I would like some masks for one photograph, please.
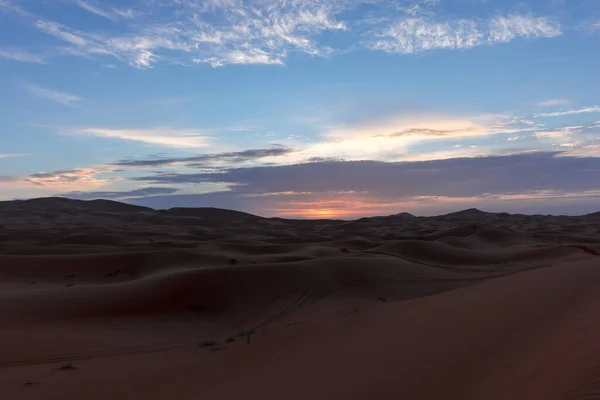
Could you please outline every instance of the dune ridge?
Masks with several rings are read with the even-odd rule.
[[[354,220],[285,220],[214,208],[157,210],[104,200],[89,201],[49,198],[0,203],[0,391],[12,399],[138,398],[221,399],[258,398],[269,399],[579,399],[600,397],[600,291],[600,213],[578,216],[513,215],[472,209],[435,217],[418,217],[405,213]]]

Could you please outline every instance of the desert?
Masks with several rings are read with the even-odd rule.
[[[156,210],[106,200],[86,201],[48,198],[0,202],[0,391],[9,399],[104,399],[108,398],[181,399],[580,399],[600,396],[600,268],[600,214],[561,216],[490,213],[473,209],[435,217],[417,217],[406,213],[354,220],[286,220],[212,208]]]

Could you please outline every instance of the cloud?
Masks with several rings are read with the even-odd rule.
[[[249,149],[244,151],[206,154],[192,157],[168,158],[157,158],[141,160],[122,160],[112,164],[119,167],[159,167],[172,166],[178,164],[184,164],[189,168],[204,168],[211,167],[219,163],[236,164],[272,157],[283,156],[292,152],[294,150],[280,146],[264,149]]]
[[[178,148],[200,148],[209,146],[211,138],[203,131],[195,129],[183,129],[164,127],[157,127],[145,129],[116,129],[89,127],[73,128],[63,129],[60,133],[75,135],[84,135],[142,142],[157,145],[161,145]]]
[[[593,123],[591,124],[586,124],[557,127],[550,129],[543,129],[534,134],[539,143],[549,143],[555,148],[560,148],[564,155],[582,157],[600,157],[600,126]]]
[[[30,13],[29,13],[24,9],[18,5],[14,3],[7,0],[0,0],[0,11],[4,11],[14,13],[21,16],[26,17],[30,16]]]
[[[4,158],[8,158],[17,157],[28,156],[32,154],[28,153],[0,153],[0,159]]]
[[[488,18],[443,20],[433,9],[439,1],[414,1],[399,2],[383,0],[319,1],[285,0],[266,1],[222,0],[201,1],[193,0],[154,0],[150,2],[140,2],[136,9],[115,9],[93,0],[70,0],[76,6],[110,21],[108,25],[95,29],[90,27],[75,29],[52,20],[45,16],[34,16],[21,9],[23,17],[32,21],[36,28],[67,44],[58,48],[58,53],[93,58],[115,58],[137,68],[151,68],[159,62],[184,65],[206,64],[217,67],[233,64],[283,65],[291,53],[298,53],[313,56],[328,56],[337,52],[365,49],[380,50],[392,53],[409,54],[438,49],[465,49],[487,44],[504,43],[520,38],[546,38],[558,36],[562,33],[559,23],[547,17],[521,14],[496,15]],[[342,47],[332,47],[336,43],[347,43]],[[333,36],[344,40],[328,40]]]
[[[103,185],[110,180],[96,176],[101,174],[114,171],[114,168],[101,166],[99,167],[93,167],[81,168],[70,170],[64,170],[48,172],[42,172],[29,175],[24,181],[39,187],[44,187],[53,190],[89,190],[94,189]]]
[[[530,152],[511,155],[396,162],[368,161],[324,161],[272,166],[247,166],[211,171],[212,162],[231,163],[231,158],[278,157],[275,149],[260,149],[247,152],[220,153],[201,156],[203,172],[189,173],[159,171],[128,179],[120,177],[120,186],[133,187],[150,183],[151,187],[122,191],[97,189],[111,183],[115,178],[102,177],[106,173],[115,173],[121,168],[139,168],[163,166],[167,163],[186,163],[191,160],[185,158],[157,159],[158,165],[142,160],[126,160],[110,165],[33,174],[26,178],[0,177],[1,188],[17,188],[22,194],[24,182],[46,194],[60,193],[64,196],[83,199],[104,198],[116,199],[157,208],[168,208],[176,206],[210,206],[242,210],[264,215],[276,215],[292,217],[337,217],[352,218],[364,215],[390,214],[401,211],[412,211],[423,214],[432,214],[475,206],[494,206],[498,211],[534,209],[543,213],[559,210],[575,213],[586,208],[596,208],[600,197],[600,182],[595,178],[600,172],[600,157],[589,156],[585,145],[577,157],[568,152]],[[570,127],[572,132],[578,132],[581,127]],[[594,145],[600,151],[600,142]]]
[[[109,184],[120,180],[121,178],[104,176],[104,174],[116,172],[115,167],[105,166],[90,166],[92,167],[78,168],[69,170],[65,170],[35,173],[27,176],[16,176],[0,177],[0,199],[31,198],[52,196],[62,192],[84,192],[93,191]]]
[[[474,131],[476,129],[474,128],[457,129],[449,130],[436,129],[422,128],[411,128],[385,135],[377,135],[373,137],[403,137],[414,136],[437,137],[451,137],[454,135],[467,134]]]
[[[131,9],[121,9],[115,8],[111,11],[113,11],[113,13],[121,17],[121,18],[130,19],[137,18],[138,14],[135,10]]]
[[[64,193],[57,196],[64,197],[83,200],[104,199],[122,200],[136,198],[160,195],[169,195],[178,192],[180,189],[161,187],[149,187],[122,192],[114,191],[99,191],[85,192],[77,191]]]
[[[102,9],[87,2],[82,0],[75,0],[74,3],[78,6],[92,13],[103,17],[108,19],[115,20],[114,16],[109,12],[102,10]]]
[[[289,51],[297,51],[313,55],[326,54],[331,50],[326,46],[319,46],[313,37],[324,31],[344,30],[346,25],[335,20],[334,2],[322,4],[317,2],[285,1],[278,2],[274,5],[241,1],[200,3],[192,0],[182,0],[177,2],[158,2],[162,8],[160,21],[150,21],[132,28],[129,34],[79,31],[53,21],[38,19],[34,25],[44,32],[72,45],[71,54],[106,56],[115,57],[139,68],[149,68],[159,60],[168,58],[172,62],[191,64],[209,64],[215,67],[230,64],[282,64]],[[76,4],[89,11],[109,19],[133,15],[137,12],[133,10],[108,12],[87,2],[78,0]],[[140,10],[139,14],[152,14]],[[180,53],[178,58],[171,53]]]
[[[356,161],[309,163],[283,166],[239,168],[217,173],[174,174],[164,174],[135,178],[135,180],[151,182],[156,184],[165,183],[225,182],[237,185],[234,192],[241,194],[254,194],[288,192],[302,192],[347,191],[374,192],[381,196],[475,196],[487,193],[502,193],[535,190],[579,190],[600,189],[600,182],[591,178],[600,168],[600,158],[559,157],[560,152],[537,152],[524,154],[411,162]]]
[[[542,130],[535,133],[535,136],[539,138],[562,138],[569,137],[576,133],[580,133],[586,126],[581,125],[579,126],[569,126],[558,128],[553,129],[555,130]]]
[[[430,157],[446,155],[453,158],[458,154],[473,155],[472,149],[465,154],[465,150],[437,152],[437,155],[431,155],[420,150],[414,155],[413,147],[435,141],[444,142],[482,138],[497,134],[505,134],[540,130],[532,121],[497,115],[456,116],[431,113],[416,113],[412,112],[361,121],[350,121],[346,123],[322,128],[316,140],[308,144],[304,143],[298,151],[286,156],[287,163],[313,159],[325,159],[334,158],[348,160],[376,160],[397,161],[414,159],[416,155],[422,159]],[[477,155],[484,155],[486,151],[476,150]]]
[[[600,157],[570,157],[558,152],[534,152],[525,154],[412,162],[388,162],[366,161],[307,163],[283,166],[239,168],[217,173],[177,174],[160,174],[137,178],[137,181],[159,184],[185,184],[211,182],[231,183],[230,191],[197,195],[156,196],[136,200],[136,204],[160,208],[176,206],[214,206],[249,211],[263,215],[310,216],[337,216],[350,217],[415,210],[425,213],[436,213],[443,209],[455,210],[463,205],[490,204],[500,211],[509,209],[518,210],[531,206],[543,211],[553,207],[575,213],[584,206],[597,210],[600,196],[600,182],[595,178],[600,171]]]
[[[544,117],[553,117],[571,115],[586,113],[595,113],[600,112],[600,106],[590,106],[592,107],[587,107],[579,109],[564,110],[555,112],[543,113],[539,113],[534,115],[535,118]]]
[[[79,34],[60,24],[49,21],[39,20],[34,24],[37,28],[46,33],[54,36],[62,40],[74,45],[82,47],[88,45],[89,43],[86,39]]]
[[[476,136],[485,134],[487,121],[478,121],[479,116],[469,117],[452,116],[430,113],[406,113],[398,115],[393,115],[351,123],[326,128],[322,135],[328,139],[337,140],[352,138],[379,138],[389,137],[423,138]]]
[[[583,32],[588,35],[592,35],[596,34],[600,32],[600,21],[598,20],[594,20],[592,21],[586,21],[579,25],[577,29]]]
[[[174,39],[169,38],[172,28],[162,28],[156,27],[150,29],[158,32],[149,32],[141,36],[109,36],[103,33],[89,33],[78,31],[52,21],[38,20],[35,24],[38,29],[71,45],[65,53],[69,55],[90,56],[110,56],[126,62],[137,68],[149,68],[159,57],[153,52],[158,49],[166,50],[189,51],[189,47]]]
[[[0,58],[28,63],[46,64],[42,56],[18,49],[3,49],[5,50],[0,49]]]
[[[571,100],[567,99],[549,99],[539,102],[538,105],[541,106],[545,107],[556,106],[567,105],[571,103]]]
[[[116,21],[122,18],[129,19],[135,18],[135,12],[130,9],[123,9],[113,8],[106,10],[97,5],[90,3],[92,2],[81,0],[74,0],[74,4],[81,8],[99,16],[103,17],[112,21]]]
[[[39,86],[31,83],[26,83],[25,87],[30,93],[39,98],[44,99],[50,100],[67,106],[74,106],[78,102],[84,100],[79,96]]]
[[[367,41],[367,46],[374,50],[380,50],[391,53],[406,54],[418,53],[438,49],[469,49],[477,46],[509,42],[518,38],[548,38],[560,36],[562,32],[559,24],[552,21],[548,18],[514,14],[507,16],[498,16],[482,22],[477,20],[461,19],[449,21],[436,21],[427,17],[403,18],[382,29],[374,31],[373,38]]]
[[[508,16],[498,16],[491,19],[488,25],[487,39],[488,43],[505,43],[520,37],[527,38],[550,38],[562,35],[562,31],[559,23],[547,17],[538,17],[530,15],[525,15],[513,14]]]
[[[0,199],[7,199],[42,197],[55,195],[60,192],[83,191],[93,191],[119,178],[114,178],[102,177],[102,174],[112,172],[116,169],[109,167],[98,166],[68,170],[36,173],[28,176],[0,176]]]

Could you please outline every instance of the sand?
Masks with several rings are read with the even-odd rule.
[[[495,214],[472,209],[437,217],[415,217],[407,213],[354,221],[266,219],[244,213],[214,209],[176,209],[160,211],[108,201],[81,201],[53,198],[0,203],[0,394],[9,399],[285,399],[600,399],[600,215],[569,217]]]

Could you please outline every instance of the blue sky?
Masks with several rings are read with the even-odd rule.
[[[576,214],[600,210],[600,51],[600,5],[599,1],[387,0],[279,0],[146,0],[105,1],[93,0],[0,0],[0,200],[59,195],[82,199],[107,198],[160,208],[175,206],[212,206],[232,208],[268,216],[309,217],[352,217],[409,211],[424,216],[473,206],[496,211]]]

